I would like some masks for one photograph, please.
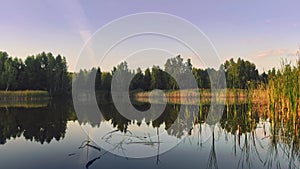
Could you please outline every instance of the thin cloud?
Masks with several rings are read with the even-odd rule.
[[[64,0],[63,3],[65,14],[65,18],[76,30],[84,43],[88,41],[88,40],[92,35],[91,31],[90,30],[91,25],[90,27],[89,21],[85,13],[85,11],[81,4],[79,0]],[[87,54],[86,56],[89,62],[88,66],[98,62],[96,59],[96,56],[92,47],[90,43],[87,43],[85,47]]]
[[[270,19],[266,19],[265,22],[267,24],[271,24],[272,22],[272,20]]]
[[[64,14],[65,19],[70,23],[70,25],[74,27],[79,33],[81,37],[84,42],[88,39],[88,35],[91,35],[91,33],[89,29],[90,27],[89,21],[82,6],[78,0],[71,0],[73,1],[67,0],[63,0],[65,1],[62,1],[63,6]]]
[[[92,35],[90,30],[79,30],[79,33],[83,41],[86,42]]]
[[[280,49],[273,49],[261,51],[256,54],[255,53],[255,57],[260,58],[272,57],[277,56],[294,56],[296,55],[296,51],[290,51],[290,50],[286,48],[282,48]]]

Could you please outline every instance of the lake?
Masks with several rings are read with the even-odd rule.
[[[222,111],[221,118],[217,124],[207,124],[207,115],[210,109],[210,105],[204,104],[199,106],[191,105],[167,104],[163,113],[157,119],[147,118],[134,120],[129,120],[123,117],[111,103],[99,104],[101,112],[98,119],[91,118],[88,113],[78,118],[71,101],[59,100],[42,103],[26,105],[18,104],[0,105],[0,168],[8,168],[12,169],[21,168],[50,168],[70,168],[74,169],[93,168],[143,168],[147,169],[156,168],[166,169],[199,168],[219,168],[223,169],[242,168],[299,168],[300,155],[299,146],[299,124],[294,124],[279,115],[272,115],[272,112],[264,111],[255,111],[246,104],[227,105]],[[147,110],[151,106],[146,103],[141,103],[134,106],[139,110]],[[135,158],[142,154],[146,158]],[[181,107],[185,113],[178,112]]]

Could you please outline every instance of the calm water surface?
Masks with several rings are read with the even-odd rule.
[[[205,123],[206,116],[209,109],[209,105],[201,105],[201,112],[195,112],[193,106],[180,105],[167,105],[165,111],[159,118],[148,123],[128,120],[120,115],[112,104],[99,105],[102,112],[101,118],[93,121],[89,120],[87,115],[86,120],[78,121],[72,103],[67,101],[54,101],[45,105],[27,106],[1,106],[0,111],[0,169],[9,168],[13,169],[20,168],[70,168],[74,169],[93,168],[162,168],[166,169],[199,168],[218,168],[222,169],[241,168],[299,168],[299,147],[298,128],[288,122],[277,122],[265,113],[250,111],[247,105],[243,104],[234,106],[225,107],[222,118],[218,124],[211,126]],[[126,145],[138,143],[128,139],[125,143],[118,140],[118,136],[129,136],[133,131],[142,137],[141,142],[145,146],[157,151],[157,155],[148,158],[138,159],[126,157]],[[178,145],[170,150],[160,154],[161,146],[165,143],[149,139],[160,135],[167,140],[178,141]],[[124,152],[123,156],[115,155],[106,150],[115,147],[117,151]],[[147,103],[135,106],[140,110],[150,108]],[[187,111],[183,114],[177,114],[180,106],[185,106]],[[93,143],[92,139],[101,138]],[[124,144],[123,150],[121,144]],[[101,140],[104,140],[102,145]]]

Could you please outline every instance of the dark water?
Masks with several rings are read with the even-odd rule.
[[[152,120],[135,121],[126,119],[118,113],[112,104],[99,105],[102,113],[101,118],[92,121],[87,117],[78,121],[72,103],[68,101],[54,101],[45,106],[30,106],[26,108],[9,106],[0,108],[0,168],[50,168],[132,168],[163,168],[167,169],[198,168],[218,168],[222,169],[241,168],[299,168],[299,135],[298,126],[287,121],[270,115],[266,113],[251,111],[246,104],[225,107],[221,121],[215,125],[206,124],[207,111],[211,108],[207,105],[201,105],[200,112],[196,110],[200,107],[181,105],[167,105],[165,111],[158,119]],[[155,153],[152,157],[142,158],[133,158],[126,156],[126,148],[132,144],[139,144],[132,139],[122,142],[117,136],[128,137],[133,136],[133,131],[138,134],[136,138],[140,139],[142,144],[134,147],[134,151],[142,151],[149,146]],[[168,145],[170,140],[179,144],[162,154],[164,144]],[[149,108],[148,104],[142,104],[135,107],[142,110]],[[181,106],[186,110],[184,114],[177,113]],[[148,140],[151,138],[160,138],[156,140]],[[101,139],[106,140],[101,143]]]

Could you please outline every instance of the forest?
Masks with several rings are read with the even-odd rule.
[[[51,53],[47,53],[43,52],[34,56],[28,56],[24,61],[21,59],[11,57],[5,52],[0,52],[0,90],[6,90],[4,91],[13,90],[41,90],[48,91],[51,96],[60,96],[68,94],[70,90],[71,84],[71,76],[67,69],[67,65],[65,57],[59,55],[55,57]]]
[[[266,87],[269,82],[275,83],[274,80],[286,73],[285,70],[290,71],[291,79],[298,79],[299,65],[293,67],[290,63],[283,63],[282,70],[277,70],[273,69],[259,74],[255,64],[240,58],[236,60],[232,59],[225,61],[218,70],[211,68],[194,68],[190,59],[185,60],[179,55],[173,58],[169,58],[164,65],[164,68],[157,66],[143,70],[139,68],[136,70],[130,70],[126,61],[122,62],[118,65],[113,67],[110,72],[102,72],[100,67],[89,70],[81,70],[78,73],[68,72],[68,66],[65,58],[60,55],[55,56],[51,53],[47,53],[43,52],[33,56],[28,56],[24,61],[16,57],[14,58],[10,56],[5,52],[0,52],[0,90],[10,91],[21,90],[41,90],[48,91],[50,96],[66,96],[71,94],[72,79],[76,85],[76,81],[80,81],[79,85],[88,86],[88,83],[95,78],[95,87],[96,91],[110,91],[112,78],[115,72],[126,72],[133,76],[130,86],[130,91],[149,91],[155,89],[170,90],[179,89],[176,81],[166,72],[170,72],[179,78],[187,73],[193,73],[199,89],[210,89],[212,80],[208,75],[218,75],[221,69],[225,73],[226,79],[226,87],[232,89],[242,89]]]

